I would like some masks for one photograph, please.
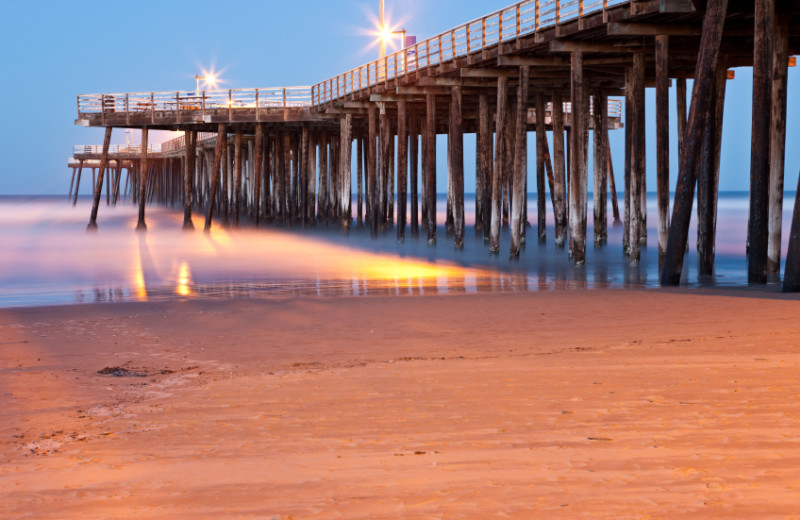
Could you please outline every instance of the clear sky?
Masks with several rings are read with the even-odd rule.
[[[65,166],[73,144],[101,144],[102,130],[74,126],[77,93],[190,90],[194,88],[194,75],[213,66],[222,73],[226,88],[237,88],[310,85],[376,58],[378,48],[370,45],[372,38],[366,32],[377,18],[378,0],[335,0],[214,2],[198,0],[139,1],[134,3],[44,0],[40,2],[4,2],[0,8],[0,46],[3,66],[0,92],[4,101],[4,120],[0,134],[0,194],[67,194],[70,170]],[[749,182],[752,75],[750,69],[736,69],[736,79],[729,82],[725,113],[720,186],[722,190],[747,190]],[[511,0],[386,0],[388,22],[399,22],[420,40],[511,4]],[[796,189],[800,158],[800,72],[790,68],[786,174],[786,189]],[[655,189],[655,126],[653,89],[648,89],[647,141],[648,189]],[[474,191],[474,136],[465,138],[466,191]],[[612,152],[620,190],[623,158],[623,131],[612,132]],[[439,187],[445,187],[446,144],[439,143]],[[677,173],[676,141],[673,112],[672,149],[672,187]],[[124,143],[126,134],[118,129],[113,142]],[[529,159],[529,178],[535,178],[535,160]],[[89,193],[88,183],[83,183],[81,193]],[[528,138],[533,151],[533,132]]]

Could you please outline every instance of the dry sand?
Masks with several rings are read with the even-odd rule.
[[[648,290],[595,290],[530,293],[287,300],[283,301],[223,300],[72,306],[0,311],[0,518],[34,518],[304,519],[311,518],[800,518],[800,326],[798,301]],[[124,367],[131,374],[125,378],[97,374],[104,367]]]

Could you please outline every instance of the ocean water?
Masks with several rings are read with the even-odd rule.
[[[182,209],[147,207],[148,233],[136,233],[137,208],[130,203],[99,207],[98,233],[85,232],[90,210],[89,198],[80,199],[75,208],[62,197],[0,197],[0,235],[3,239],[3,253],[0,257],[0,307],[10,307],[78,303],[245,296],[257,298],[280,298],[300,295],[427,294],[431,293],[564,290],[600,287],[658,287],[657,233],[654,196],[648,197],[648,246],[643,249],[640,265],[630,266],[621,249],[622,227],[609,226],[609,242],[603,249],[592,246],[591,201],[586,265],[575,266],[564,249],[555,248],[552,215],[548,214],[546,245],[536,243],[536,196],[529,195],[529,219],[535,227],[529,228],[527,244],[517,261],[508,258],[510,237],[507,230],[502,230],[500,255],[490,255],[486,243],[474,233],[474,199],[468,195],[465,210],[467,227],[463,251],[455,251],[443,228],[446,200],[442,195],[437,204],[439,228],[437,245],[427,246],[425,229],[416,240],[407,228],[405,242],[398,244],[394,227],[376,240],[370,239],[368,229],[354,226],[347,238],[336,227],[286,230],[270,227],[255,230],[245,222],[238,231],[215,224],[211,233],[202,233],[203,215],[195,215],[196,232],[182,232]],[[690,234],[690,251],[685,261],[683,283],[688,286],[745,287],[746,281],[745,241],[749,200],[746,193],[720,193],[715,274],[711,279],[698,279],[694,222]],[[784,252],[795,194],[788,194],[784,203]]]

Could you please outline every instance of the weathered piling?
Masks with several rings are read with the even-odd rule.
[[[498,77],[497,94],[495,144],[495,157],[492,178],[491,203],[491,222],[489,243],[490,253],[499,254],[499,241],[502,205],[501,199],[503,191],[502,185],[504,165],[503,144],[505,140],[505,135],[507,112],[507,76]]]
[[[436,96],[429,93],[426,97],[425,157],[423,174],[425,178],[427,201],[427,239],[428,245],[434,245],[437,239],[436,220],[436,106]]]
[[[205,221],[204,230],[206,233],[210,232],[213,218],[215,197],[219,183],[221,165],[223,154],[226,144],[226,138],[220,139],[220,136],[227,136],[227,124],[218,125],[217,140],[215,147],[210,190],[207,205],[207,215]],[[236,132],[235,158],[235,162],[240,163],[241,141],[241,132]],[[234,206],[234,224],[238,226],[238,207],[237,194],[234,193]],[[240,178],[240,164],[234,167],[238,172]]]
[[[770,135],[770,166],[768,223],[768,240],[767,271],[768,275],[779,275],[780,270],[784,175],[786,131],[787,94],[788,72],[788,50],[789,17],[779,9],[776,13],[773,41]]]
[[[657,190],[658,212],[658,250],[659,266],[663,266],[669,226],[669,88],[669,36],[659,34],[655,37],[656,83],[656,124],[657,156]]]
[[[587,187],[588,167],[587,163],[588,159],[585,146],[587,128],[586,119],[587,115],[584,109],[586,102],[586,97],[583,64],[583,52],[577,51],[571,53],[572,142],[571,151],[572,158],[571,163],[569,201],[570,255],[577,265],[581,265],[585,262],[586,242]]]
[[[465,228],[464,187],[463,127],[462,108],[462,88],[454,85],[451,89],[451,95],[449,119],[448,161],[451,166],[450,170],[452,174],[453,204],[454,234],[454,246],[457,251],[463,249],[463,241]]]
[[[419,119],[416,111],[412,110],[409,115],[410,137],[410,144],[409,148],[410,162],[409,176],[410,176],[411,213],[410,230],[413,238],[418,238],[419,234],[419,202],[418,198],[419,160]]]
[[[363,136],[360,135],[356,138],[357,142],[357,210],[356,208],[357,226],[360,227],[363,225],[363,192],[364,156],[364,141]]]
[[[642,207],[643,193],[645,189],[644,181],[645,177],[645,86],[644,82],[645,76],[645,62],[643,53],[636,53],[633,57],[633,65],[631,71],[632,102],[631,141],[631,175],[630,199],[631,205],[630,216],[629,259],[633,263],[640,261],[640,243],[647,238],[642,234],[644,216],[646,209]]]
[[[377,154],[377,145],[376,143],[378,131],[378,110],[377,106],[371,106],[368,111],[368,138],[367,153],[368,157],[367,164],[367,197],[366,206],[368,218],[370,225],[371,236],[376,239],[378,231],[378,210],[376,202],[377,190],[376,168]]]
[[[536,178],[537,194],[537,238],[540,243],[544,243],[546,239],[546,203],[545,180],[547,176],[546,167],[546,137],[545,104],[543,92],[539,91],[536,95],[535,103],[536,119],[536,166],[537,174]],[[518,146],[523,145],[523,152],[527,157],[527,147],[525,146],[527,130],[527,110],[525,106],[522,121],[518,121],[518,126],[522,125],[522,130],[518,129],[518,136],[522,133]],[[528,191],[524,185],[523,192]],[[523,80],[521,76],[521,81],[527,81],[527,77]],[[528,105],[526,99],[524,105]],[[524,230],[525,222],[522,224]]]
[[[408,158],[408,137],[407,114],[407,101],[400,99],[397,104],[397,133],[398,145],[397,149],[398,171],[397,193],[398,205],[397,232],[397,242],[404,242],[407,216],[407,196]]]
[[[754,54],[753,65],[753,95],[751,145],[750,212],[748,236],[749,249],[748,260],[748,283],[766,284],[767,274],[768,219],[770,164],[770,147],[772,72],[772,39],[774,28],[774,0],[755,0]]]
[[[96,184],[94,188],[93,201],[90,220],[86,230],[96,230],[98,226],[96,222],[100,199],[102,191],[104,173],[108,162],[108,155],[112,130],[111,126],[106,127],[97,180]]]
[[[681,157],[670,228],[661,276],[661,285],[679,285],[687,241],[698,168],[698,159],[701,152],[704,133],[714,91],[719,52],[728,4],[728,0],[709,0],[704,18],[703,27],[698,57],[691,105]]]
[[[523,208],[525,199],[524,194],[525,178],[527,174],[527,109],[530,68],[522,65],[519,69],[519,85],[517,89],[516,110],[513,114],[515,121],[513,138],[514,142],[514,153],[510,156],[513,166],[511,181],[511,237],[510,258],[518,258],[523,238],[524,219]],[[539,241],[543,240],[541,225],[539,231]],[[541,117],[537,111],[537,120]]]
[[[339,173],[340,181],[340,190],[338,194],[340,201],[340,217],[342,229],[344,233],[349,233],[351,225],[352,216],[351,211],[351,175],[352,153],[352,134],[353,118],[351,114],[347,114],[340,121]]]
[[[184,133],[185,145],[185,159],[184,163],[185,167],[184,176],[184,219],[182,228],[185,230],[194,230],[192,218],[193,191],[193,179],[195,172],[197,133],[196,131],[188,131]]]
[[[554,213],[555,227],[555,245],[559,248],[564,247],[567,233],[566,186],[565,152],[564,147],[564,126],[562,93],[560,89],[554,89],[552,97],[553,152],[554,180],[554,201],[555,209]]]
[[[476,231],[480,230],[484,239],[488,241],[491,224],[492,170],[492,138],[491,121],[489,109],[489,95],[484,93],[479,96],[478,133],[476,140],[476,146],[478,158],[476,172],[476,183],[480,183],[480,194],[476,188]]]
[[[139,166],[140,170],[139,179],[139,205],[138,220],[136,230],[139,231],[146,231],[147,227],[145,221],[145,197],[146,175],[148,164],[148,156],[147,152],[148,144],[148,128],[143,126],[141,133],[141,146]]]
[[[796,192],[788,246],[785,267],[783,286],[783,292],[800,292],[800,178],[799,178]]]
[[[595,246],[604,246],[607,241],[607,167],[605,137],[607,129],[607,97],[600,88],[595,88],[593,96],[593,109],[594,121],[593,142],[594,146],[593,151],[593,186],[594,242]]]

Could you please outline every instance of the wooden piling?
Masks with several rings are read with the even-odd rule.
[[[661,285],[679,285],[688,235],[698,167],[698,159],[701,151],[706,121],[712,100],[715,82],[719,51],[728,4],[728,0],[710,0],[705,14],[699,52],[697,61],[691,106],[685,136],[684,147],[681,156],[671,222],[661,276]]]
[[[433,94],[426,94],[426,120],[425,137],[426,147],[424,165],[424,174],[426,187],[427,203],[427,211],[428,245],[434,245],[436,241],[436,136],[436,96]]]
[[[552,110],[553,140],[554,172],[554,195],[555,245],[560,248],[565,246],[567,230],[566,191],[564,136],[564,125],[562,93],[560,89],[554,89],[552,99],[553,108]]]
[[[78,167],[76,183],[75,187],[74,196],[72,200],[72,204],[74,207],[77,203],[77,200],[79,192],[79,188],[82,174],[83,164],[83,158],[79,162],[79,167]]]
[[[491,224],[492,165],[493,137],[491,127],[491,120],[489,108],[489,99],[487,94],[479,94],[478,132],[476,145],[478,158],[477,175],[480,179],[480,197],[476,189],[476,213],[479,206],[480,224],[476,217],[476,229],[482,232],[484,240],[488,241]]]
[[[505,140],[505,135],[507,112],[507,103],[508,79],[504,76],[498,77],[495,143],[495,155],[494,166],[492,175],[491,206],[490,247],[490,253],[499,254],[499,239],[502,209],[501,204],[504,163],[503,144]]]
[[[185,159],[184,164],[185,168],[184,175],[184,219],[182,229],[187,230],[193,230],[194,228],[192,217],[193,193],[194,195],[193,184],[194,173],[195,168],[197,135],[195,131],[187,131],[184,133],[185,153]]]
[[[513,174],[511,178],[511,237],[510,258],[518,258],[522,242],[522,235],[525,224],[523,208],[525,200],[524,193],[527,170],[527,110],[530,70],[529,66],[520,66],[519,71],[519,85],[517,89],[516,111],[513,115],[515,119],[514,132],[514,153],[510,158],[513,162]],[[539,227],[539,241],[543,240],[542,232],[543,228],[540,222]],[[537,104],[537,140],[539,135],[538,128],[538,120],[541,119]],[[537,170],[537,178],[542,173]],[[541,216],[541,207],[539,211]]]
[[[451,87],[448,146],[448,160],[452,174],[452,195],[454,238],[454,246],[457,251],[463,249],[463,242],[465,226],[464,199],[464,175],[463,142],[462,95],[462,87],[458,86]]]
[[[784,174],[786,134],[787,91],[788,69],[788,26],[789,18],[778,11],[775,18],[775,28],[773,42],[770,136],[770,178],[769,182],[768,239],[767,270],[768,275],[779,275],[780,270]]]
[[[306,206],[306,226],[314,226],[316,223],[316,197],[317,185],[316,181],[317,169],[317,136],[313,131],[309,130],[308,145],[307,171]]]
[[[364,153],[364,141],[363,136],[359,135],[357,138],[357,205],[356,213],[357,219],[357,226],[360,227],[363,225],[363,187]]]
[[[796,192],[788,246],[785,267],[783,286],[783,292],[800,292],[800,179],[798,179],[798,184]]]
[[[416,111],[412,110],[409,115],[410,137],[410,145],[409,149],[410,159],[410,165],[409,174],[410,178],[411,212],[411,217],[410,226],[412,237],[416,239],[419,235],[419,204],[418,200],[419,158],[419,119]]]
[[[243,157],[242,142],[243,138],[243,134],[241,130],[237,130],[235,134],[234,147],[234,177],[233,196],[232,219],[232,225],[239,228],[241,205],[242,183]],[[212,175],[217,176],[216,170],[214,170]],[[215,154],[215,165],[217,159]]]
[[[607,167],[605,137],[607,128],[608,112],[607,106],[608,102],[607,97],[601,88],[595,88],[593,96],[593,111],[594,117],[593,146],[593,189],[594,243],[596,247],[601,247],[607,243],[607,194],[608,190]]]
[[[585,146],[587,129],[587,114],[584,110],[586,103],[586,97],[583,69],[583,52],[571,52],[571,59],[572,132],[571,163],[569,200],[570,254],[576,264],[581,265],[585,262],[586,242],[587,184],[588,172],[587,155]]]
[[[703,276],[712,276],[714,267],[717,205],[719,186],[719,167],[725,91],[727,80],[727,70],[724,57],[720,56],[718,62],[715,86],[706,123],[706,129],[699,162],[697,187],[698,225],[697,247],[699,264],[698,269],[699,274]]]
[[[329,152],[329,145],[327,132],[323,130],[321,134],[319,146],[319,168],[318,207],[318,220],[327,227],[329,212],[329,203],[328,196],[329,190],[328,186],[329,182],[328,176],[329,170],[328,166]]]
[[[146,173],[148,165],[148,156],[147,152],[148,144],[148,129],[146,126],[141,129],[141,145],[139,166],[140,170],[139,179],[139,194],[138,201],[139,205],[138,220],[136,230],[139,231],[146,231],[147,227],[145,221],[145,189]]]
[[[774,28],[774,16],[775,4],[774,0],[755,0],[754,54],[753,67],[753,92],[751,148],[750,214],[748,236],[749,249],[748,264],[748,283],[763,284],[767,281],[768,215],[769,198],[770,160],[771,99],[772,89],[772,40]]]
[[[644,82],[645,70],[644,53],[637,53],[633,55],[632,78],[632,105],[630,109],[632,113],[631,130],[631,172],[630,176],[631,180],[630,195],[631,206],[630,217],[629,256],[631,263],[637,263],[640,259],[640,245],[645,238],[642,233],[645,208],[642,207],[645,173],[645,86]]]
[[[204,227],[206,233],[210,232],[213,217],[215,197],[219,183],[222,155],[225,145],[225,136],[227,136],[227,125],[223,123],[218,126],[217,138],[212,169],[212,174],[210,190],[207,205],[207,214]],[[237,132],[235,160],[240,163],[239,155],[241,144],[241,132]],[[235,222],[238,226],[238,214],[234,213]],[[235,200],[235,206],[239,203]],[[235,213],[239,208],[235,208]],[[224,138],[220,139],[221,135]]]
[[[656,81],[656,115],[657,193],[658,215],[658,250],[659,266],[663,266],[663,260],[665,252],[669,226],[669,95],[669,36],[659,34],[655,39]]]
[[[104,173],[108,162],[108,157],[112,127],[108,126],[105,130],[104,140],[102,149],[97,182],[94,188],[93,201],[89,223],[86,230],[97,230],[97,225],[96,221],[102,190]]]
[[[377,157],[377,152],[378,116],[378,106],[371,106],[368,110],[368,134],[367,153],[368,157],[367,164],[367,199],[366,203],[367,217],[370,223],[370,231],[373,238],[377,238],[378,228],[378,214],[376,201],[377,193],[376,165]]]
[[[544,243],[546,239],[546,197],[545,180],[547,176],[546,165],[546,148],[547,144],[546,137],[545,102],[543,92],[536,92],[536,154],[537,160],[536,165],[537,175],[536,179],[537,193],[537,235],[539,243]],[[522,121],[523,130],[519,129],[520,122],[518,119],[518,141],[517,146],[523,146],[523,152],[527,157],[526,135],[519,137],[521,133],[527,133],[527,120]],[[524,109],[524,117],[527,117],[527,99]],[[527,191],[525,185],[522,191]],[[525,203],[523,198],[523,210]],[[526,85],[528,80],[525,78]]]
[[[397,191],[398,205],[397,234],[397,242],[404,242],[406,224],[407,208],[407,188],[408,166],[408,138],[407,115],[407,103],[404,99],[397,102],[398,117],[397,122],[398,144],[397,152],[398,156],[398,187]]]
[[[389,164],[391,160],[390,153],[391,125],[388,115],[383,108],[379,115],[379,141],[380,145],[378,163],[379,167],[377,180],[378,184],[378,224],[380,232],[385,232],[388,220],[388,189],[390,170]]]
[[[339,171],[340,184],[340,190],[338,195],[340,200],[340,216],[342,231],[346,234],[350,232],[352,218],[351,209],[351,176],[352,154],[352,135],[353,115],[347,114],[340,121]]]

